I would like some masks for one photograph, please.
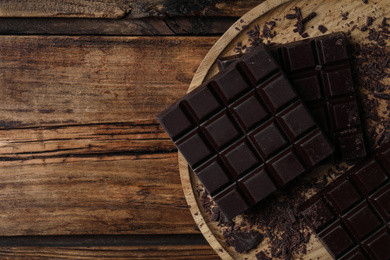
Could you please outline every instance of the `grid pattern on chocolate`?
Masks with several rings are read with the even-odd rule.
[[[373,156],[357,164],[346,173],[331,183],[327,187],[304,203],[299,208],[303,215],[322,241],[324,245],[335,258],[344,260],[349,259],[372,259],[377,260],[390,259],[390,169],[389,165],[390,159],[390,142],[375,152]]]
[[[273,56],[284,70],[289,79],[292,81],[293,86],[313,115],[313,117],[332,142],[336,150],[334,155],[336,159],[348,161],[353,161],[366,156],[366,151],[357,101],[351,70],[347,46],[346,37],[341,33],[335,33],[327,35],[282,45],[277,45],[268,48]],[[218,64],[220,69],[225,69],[238,57],[232,57],[233,60],[226,59],[221,59]]]
[[[157,116],[158,119],[207,190],[227,218],[232,218],[239,214],[294,178],[332,154],[333,148],[322,133],[269,53],[262,46],[257,51],[243,57],[228,70],[219,74],[203,84]]]

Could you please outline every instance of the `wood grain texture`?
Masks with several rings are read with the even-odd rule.
[[[236,1],[216,0],[201,0],[197,1],[189,0],[153,0],[151,1],[135,1],[131,3],[132,11],[128,16],[132,18],[138,18],[150,16],[162,17],[187,16],[227,16],[240,17],[264,0],[257,0],[259,1],[251,0],[246,1],[240,0]]]
[[[143,37],[88,37],[2,36],[0,40],[0,84],[2,88],[0,110],[2,115],[0,123],[0,202],[2,206],[0,235],[134,234],[188,234],[197,233],[182,192],[177,163],[177,153],[172,143],[154,118],[156,114],[185,93],[193,74],[206,52],[215,41],[216,37],[167,37],[163,38]]]
[[[140,259],[155,260],[160,259],[189,260],[194,259],[215,260],[220,259],[208,245],[188,245],[186,246],[141,246],[133,247],[129,246],[109,247],[74,247],[70,248],[44,247],[29,247],[25,248],[5,247],[0,249],[0,258],[5,259],[58,259]]]
[[[48,0],[31,0],[29,1],[16,0],[12,1],[0,1],[0,17],[62,17],[105,18],[112,18],[116,19],[126,17],[133,19],[153,16],[158,17],[191,16],[221,16],[240,17],[261,2],[253,0],[245,1],[203,0],[199,1],[185,0],[155,0],[151,1],[137,0],[105,0],[101,1],[95,0],[90,1],[86,0],[68,0],[64,1]]]
[[[83,124],[133,122],[139,120],[154,119],[156,114],[184,94],[198,65],[209,48],[216,41],[217,37],[166,37],[162,38],[144,37],[55,37],[33,36],[29,37],[5,36],[0,38],[0,84],[4,90],[0,92],[0,109],[1,113],[0,128]]]
[[[145,154],[140,153],[135,155],[98,155],[81,158],[58,158],[23,160],[8,166],[2,164],[0,172],[0,202],[2,206],[0,217],[2,224],[0,231],[0,235],[52,235],[75,234],[141,234],[176,233],[195,233],[193,220],[190,215],[183,195],[177,171],[176,153],[160,154]]]
[[[0,1],[0,17],[77,17],[100,18],[121,18],[131,11],[131,8],[129,4],[126,0],[118,0],[114,1],[110,0],[66,0],[62,1],[50,0],[31,0],[27,1],[19,0],[14,0],[10,1]]]
[[[85,19],[75,18],[71,19],[63,18],[0,18],[1,27],[0,28],[0,34],[37,35],[103,35],[116,36],[120,35],[129,36],[140,36],[157,35],[161,36],[176,35],[208,35],[223,34],[237,19],[237,17],[215,17],[192,16],[188,17],[160,18],[151,17],[140,19]]]

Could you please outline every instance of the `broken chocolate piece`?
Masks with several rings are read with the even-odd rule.
[[[262,235],[258,232],[254,230],[249,230],[251,231],[235,231],[231,233],[232,241],[230,241],[230,244],[232,244],[235,250],[239,253],[243,253],[248,252],[253,249],[259,244],[263,241],[263,235]]]
[[[277,45],[269,47],[270,52],[278,62],[284,69],[287,75],[292,81],[294,87],[312,113],[314,117],[333,143],[336,149],[335,160],[351,161],[355,161],[366,156],[365,140],[362,131],[360,115],[358,107],[347,48],[346,41],[346,37],[341,33],[335,33],[310,39],[282,45]],[[227,63],[221,64],[221,68],[225,67]]]
[[[319,24],[318,29],[321,33],[326,33],[327,29],[328,30],[325,26],[321,25],[320,26]]]
[[[301,211],[310,225],[318,235],[321,240],[332,256],[338,259],[351,259],[350,256],[360,255],[367,256],[367,259],[390,259],[390,232],[386,227],[390,220],[390,143],[387,143],[381,148],[377,150],[373,156],[359,163],[299,207]],[[355,248],[352,252],[348,252]]]

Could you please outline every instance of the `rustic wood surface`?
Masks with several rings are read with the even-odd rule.
[[[0,259],[220,259],[198,229],[183,194],[176,149],[155,119],[157,113],[186,93],[197,69],[207,53],[225,31],[239,18],[264,0],[235,1],[101,0],[34,0],[28,1],[10,0],[0,2],[0,166]],[[223,54],[227,54],[233,43],[231,39]]]
[[[178,172],[176,149],[154,118],[160,110],[184,94],[199,63],[216,39],[215,37],[173,37],[164,38],[110,37],[0,36],[1,84],[4,90],[0,92],[2,116],[0,122],[0,182],[2,210],[0,214],[2,221],[0,235],[111,234],[138,234],[143,233],[158,234],[194,233],[194,224],[184,200]],[[145,51],[139,52],[141,46]]]
[[[61,247],[56,248],[50,247],[21,247],[23,248],[7,247],[1,248],[0,253],[0,257],[3,259],[29,259],[33,260],[46,259],[135,259],[156,260],[160,259],[191,260],[215,260],[220,259],[210,247],[209,245],[196,246],[192,245],[182,246],[172,245],[174,246],[136,246],[132,247],[128,246],[102,247],[65,247],[67,248]]]
[[[256,2],[219,6],[225,10],[217,16],[193,12],[188,14],[169,12],[165,17],[141,11],[142,1],[76,1],[42,1],[9,1],[0,3],[1,34],[0,39],[0,111],[0,199],[2,207],[0,214],[0,259],[114,259],[218,259],[217,255],[197,229],[184,197],[179,175],[176,149],[155,119],[155,115],[185,93],[197,68],[207,52],[225,30],[243,13],[255,6]],[[164,11],[163,5],[155,0],[156,10]],[[129,17],[130,10],[139,10],[137,16]]]
[[[117,19],[125,17],[132,18],[141,18],[153,16],[161,17],[164,16],[197,16],[201,15],[206,16],[221,16],[240,17],[257,5],[260,1],[252,0],[245,1],[243,0],[236,1],[206,0],[195,1],[187,0],[154,0],[150,1],[138,0],[65,0],[61,1],[51,0],[31,0],[27,1],[19,0],[5,1],[0,2],[0,17],[61,17],[110,18]]]
[[[350,21],[354,21],[357,28],[366,25],[367,17],[373,14],[377,17],[390,17],[390,2],[383,2],[367,5],[355,0],[346,0],[342,1],[326,0],[309,2],[305,0],[269,0],[256,7],[240,18],[217,42],[210,50],[204,58],[195,75],[187,92],[189,92],[198,86],[205,80],[213,76],[219,71],[216,62],[216,58],[234,55],[234,48],[239,41],[242,45],[249,45],[246,32],[256,25],[262,26],[270,21],[277,21],[274,29],[277,33],[271,42],[278,43],[285,43],[303,39],[291,29],[296,21],[284,18],[296,7],[300,7],[304,16],[314,11],[317,15],[312,22],[306,25],[306,32],[312,37],[318,36],[322,34],[318,29],[319,24],[327,25],[328,33],[342,31],[348,35],[352,43],[367,43],[368,32],[363,32],[359,29],[351,31]],[[199,194],[200,182],[196,176],[189,168],[183,156],[179,153],[179,166],[184,192],[192,214],[204,236],[222,259],[256,259],[255,255],[262,250],[266,251],[268,247],[266,239],[255,249],[245,254],[239,254],[230,246],[226,245],[221,226],[216,222],[212,222],[209,216],[201,206],[201,199]],[[296,256],[302,259],[313,259],[328,260],[333,259],[316,237],[312,236],[308,247],[307,254]],[[321,177],[327,175],[329,167],[325,167],[316,173]],[[349,13],[348,21],[343,21],[342,13]],[[241,220],[239,215],[235,220],[239,224]],[[247,222],[243,226],[249,226]]]

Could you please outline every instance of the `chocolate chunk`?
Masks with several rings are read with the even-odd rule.
[[[347,13],[342,13],[341,16],[342,16],[342,20],[347,20],[349,15],[349,12],[345,12]]]
[[[341,33],[335,33],[288,44],[269,47],[270,52],[278,62],[284,69],[287,75],[292,81],[294,87],[312,113],[313,117],[329,137],[336,149],[335,159],[346,161],[355,161],[366,156],[366,149],[361,124],[360,113],[357,102],[345,36]],[[385,98],[387,94],[378,94],[376,95]]]
[[[333,149],[316,124],[271,55],[262,45],[240,59],[221,72],[159,114],[157,118],[184,157],[227,219],[231,219],[244,211],[296,177],[328,157],[333,153]]]
[[[325,26],[321,25],[320,26],[319,24],[318,29],[321,33],[326,33],[327,29],[328,30]]]
[[[234,247],[234,248],[238,253],[242,253],[247,252],[255,248],[259,244],[263,241],[263,235],[262,235],[258,232],[254,230],[250,230],[252,231],[236,231],[231,233],[233,240],[231,243]]]
[[[386,227],[390,220],[390,143],[388,143],[376,151],[373,156],[359,163],[334,181],[321,191],[308,200],[299,207],[308,222],[318,235],[321,240],[332,256],[338,259],[390,259],[390,232]]]
[[[381,26],[384,27],[388,26],[387,22],[387,18],[385,17],[382,19]]]
[[[372,25],[373,24],[373,20],[374,20],[372,17],[368,16],[366,22],[366,26],[368,27]]]
[[[260,252],[255,255],[257,260],[271,260],[271,258],[270,258],[262,251]]]
[[[286,17],[286,19],[291,19],[289,20],[296,19],[297,18],[296,14],[287,14]]]
[[[316,17],[317,14],[314,12],[311,13],[306,17],[303,19],[302,18],[302,23],[305,24],[307,23],[315,17]]]
[[[309,36],[307,32],[301,34],[302,38],[308,38]]]

